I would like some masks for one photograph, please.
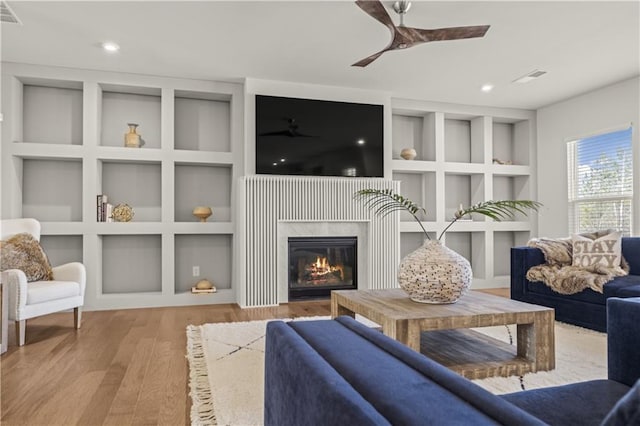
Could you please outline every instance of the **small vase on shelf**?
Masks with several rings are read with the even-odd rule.
[[[141,137],[137,132],[138,124],[134,123],[127,123],[127,126],[129,126],[129,130],[124,136],[125,143],[125,147],[134,148],[139,148],[144,145],[144,141]]]
[[[199,218],[202,223],[206,222],[208,217],[212,215],[212,210],[210,207],[206,206],[198,206],[193,209],[193,210],[192,214],[198,218]]]

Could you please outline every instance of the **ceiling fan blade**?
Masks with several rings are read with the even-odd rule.
[[[473,26],[455,27],[436,29],[428,29],[406,28],[413,33],[415,41],[424,42],[439,41],[465,39],[483,37],[491,26],[485,25],[483,26]]]
[[[395,26],[393,22],[382,3],[377,0],[359,0],[354,2],[366,13],[383,24],[389,28],[392,33],[394,32]]]
[[[291,134],[292,133],[288,130],[285,130],[281,131],[276,131],[260,133],[259,136],[290,136]]]
[[[352,65],[352,66],[365,67],[382,55],[388,49],[385,49],[381,51],[367,57],[353,64]]]
[[[267,132],[257,135],[264,137],[279,136],[293,138],[313,138],[317,137],[309,134],[307,134],[298,132],[294,130],[284,130],[280,131]]]

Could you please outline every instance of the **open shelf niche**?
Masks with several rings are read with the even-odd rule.
[[[418,205],[426,208],[426,214],[421,215],[421,219],[427,221],[436,221],[436,174],[433,172],[413,173],[406,172],[394,172],[392,176],[393,180],[397,180],[401,182],[400,193],[411,200]],[[414,218],[405,210],[400,213],[400,220],[404,222],[415,222]]]
[[[472,269],[474,278],[486,278],[486,261],[485,238],[485,232],[459,232],[448,230],[443,238],[446,246],[464,257],[470,262]]]
[[[456,211],[458,211],[461,205],[465,208],[484,200],[484,174],[472,174],[471,175],[446,173],[445,176],[445,220],[450,221],[454,216]],[[485,217],[481,215],[472,215],[470,220],[477,221],[484,221]],[[462,219],[463,220],[468,219],[468,216]]]
[[[201,279],[208,279],[218,290],[231,289],[232,275],[232,235],[225,234],[211,235],[187,234],[175,235],[175,293],[190,292],[192,287]],[[193,271],[194,267],[199,267],[199,275],[195,277]]]
[[[515,122],[510,122],[503,119],[495,119],[493,122],[493,153],[492,160],[495,159],[508,165],[521,165],[528,166],[530,152],[529,135],[531,130],[530,125],[530,121],[526,120]]]
[[[73,159],[45,159],[25,158],[22,162],[22,216],[35,218],[42,222],[81,222],[83,218],[82,211],[83,187],[82,170],[83,164],[81,160]]]
[[[212,208],[213,214],[206,220],[210,222],[227,222],[231,220],[231,191],[232,169],[228,166],[188,164],[175,164],[175,222],[193,222],[199,220],[192,215],[193,208],[197,206],[207,206]]]
[[[471,119],[461,118],[456,115],[448,114],[444,121],[444,150],[446,162],[463,163],[485,163],[483,132],[477,130],[483,126],[482,117]]]
[[[115,206],[121,203],[129,205],[134,211],[133,222],[161,222],[161,164],[156,162],[126,162],[101,160],[101,167],[102,186],[101,193],[108,195],[108,202]]]
[[[162,289],[162,258],[161,235],[100,235],[102,247],[102,294],[149,293],[160,293]]]
[[[535,132],[535,111],[456,105],[406,99],[392,99],[392,133],[393,137],[392,178],[400,182],[401,193],[427,209],[428,216],[424,223],[428,232],[441,232],[449,223],[461,204],[465,207],[491,199],[536,199],[534,168],[532,163]],[[443,243],[470,260],[474,275],[473,288],[485,288],[508,285],[503,275],[505,265],[509,265],[509,251],[504,248],[509,244],[522,244],[536,232],[535,215],[518,215],[511,221],[497,223],[481,215],[474,215],[471,221],[460,221],[447,231]],[[408,214],[401,215],[400,234],[402,256],[422,244],[423,236]],[[416,148],[418,155],[415,161],[399,160],[399,152],[405,145]],[[504,161],[504,165],[493,163],[494,157]]]
[[[161,145],[161,92],[159,88],[112,85],[106,84],[101,84],[101,121],[100,146],[124,147],[124,136],[129,130],[128,123],[138,124],[137,132],[144,141],[143,149],[159,149]]]
[[[70,262],[83,262],[83,235],[41,235],[40,243],[48,257],[51,265],[55,267]]]
[[[226,303],[236,302],[236,285],[231,274],[236,227],[233,203],[237,178],[243,174],[244,110],[244,85],[234,83],[11,63],[3,64],[2,105],[6,108],[2,131],[2,217],[34,217],[42,222],[41,241],[54,265],[75,261],[83,262],[87,269],[86,310]],[[210,276],[221,291],[206,298],[187,294],[187,278],[192,278],[191,263],[179,256],[190,250],[204,273]],[[132,223],[96,223],[96,197],[99,193],[107,195],[109,204],[126,203],[134,209]],[[138,123],[138,132],[145,143],[140,149],[125,147],[124,138],[129,129],[127,123]],[[207,224],[199,224],[191,212],[196,205],[210,205],[214,212]]]
[[[392,117],[392,158],[402,160],[401,151],[406,148],[411,148],[415,149],[416,153],[415,161],[435,161],[435,142],[433,126],[434,126],[434,115],[428,113],[420,116],[416,116],[395,114]]]
[[[23,82],[22,141],[32,143],[72,145],[82,145],[83,131],[83,95],[82,82],[46,80],[33,80],[27,79]]]
[[[508,259],[510,256],[510,251],[512,247],[525,246],[530,238],[530,231],[497,231],[493,233],[494,243],[493,257],[494,261],[493,266],[495,276],[506,276],[510,275],[510,262],[503,261],[504,258]]]
[[[174,138],[175,149],[212,152],[231,152],[230,139],[230,132],[231,122],[229,97],[208,93],[184,91],[176,91],[175,98]]]

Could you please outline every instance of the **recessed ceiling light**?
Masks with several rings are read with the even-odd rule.
[[[280,161],[281,162],[285,162],[285,158],[281,158]]]
[[[483,86],[482,84],[481,91],[487,93],[493,90],[494,86],[491,84],[484,84]]]
[[[279,163],[275,162],[271,164],[274,166],[277,166],[278,164]]]
[[[109,52],[115,52],[119,51],[120,47],[119,45],[113,42],[103,42],[101,45],[103,49]]]
[[[365,143],[365,140],[363,139],[359,139],[357,142],[357,144],[362,145],[366,144]]]

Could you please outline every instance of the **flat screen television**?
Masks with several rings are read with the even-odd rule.
[[[331,176],[383,177],[383,105],[377,105],[256,95],[256,174]]]

